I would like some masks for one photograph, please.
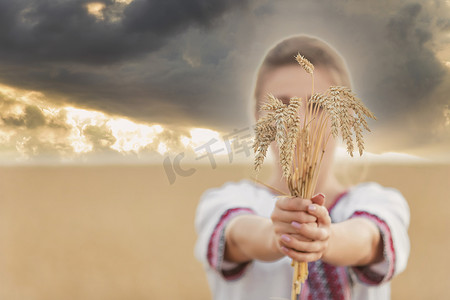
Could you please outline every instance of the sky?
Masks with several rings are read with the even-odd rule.
[[[280,40],[296,34],[306,34],[318,37],[333,45],[345,59],[352,76],[353,89],[378,118],[370,123],[372,131],[366,138],[367,150],[372,153],[397,153],[434,160],[450,160],[450,11],[450,1],[370,0],[304,0],[271,1],[267,0],[185,0],[117,0],[101,1],[57,0],[0,0],[0,163],[94,162],[163,160],[164,156],[197,151],[214,139],[227,148],[228,137],[246,133],[252,124],[250,106],[256,71],[267,50]]]

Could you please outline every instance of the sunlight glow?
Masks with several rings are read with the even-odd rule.
[[[93,147],[86,138],[83,133],[83,130],[89,125],[96,125],[97,121],[105,115],[94,111],[88,111],[83,109],[79,109],[71,107],[66,107],[65,110],[67,113],[66,123],[72,127],[71,134],[67,137],[75,153],[84,153],[92,151]]]
[[[89,14],[90,14],[96,17],[97,19],[102,20],[104,19],[103,12],[104,7],[105,9],[105,4],[100,2],[92,2],[86,4],[86,8]]]
[[[87,125],[99,125],[101,121],[105,121],[106,117],[103,113],[95,111],[92,111],[70,107],[67,107],[63,109],[67,112],[67,123],[73,126],[78,127],[81,125],[83,127]]]
[[[4,100],[0,105],[2,115],[0,133],[0,142],[4,148],[15,152],[19,159],[26,159],[51,153],[64,159],[72,159],[86,154],[108,150],[121,154],[166,155],[186,151],[197,156],[201,156],[207,151],[211,151],[218,156],[227,155],[223,139],[219,132],[205,128],[191,128],[188,133],[181,134],[186,130],[179,131],[175,128],[165,127],[159,124],[151,124],[139,123],[119,116],[109,115],[103,112],[70,106],[58,106],[47,100],[44,94],[38,92],[21,90],[0,85],[0,95]]]
[[[123,3],[127,5],[134,1],[135,0],[117,0],[114,2],[119,3]]]
[[[445,121],[444,126],[449,127],[450,127],[450,107],[449,105],[445,105],[444,108],[443,113]]]
[[[167,146],[164,142],[160,142],[158,146],[157,151],[162,155],[164,155],[168,150]]]
[[[28,156],[26,146],[25,146],[27,142],[32,138],[30,137],[23,137],[23,138],[16,142],[16,149],[23,157],[27,158]]]
[[[11,132],[6,132],[0,131],[0,144],[4,144],[8,143],[13,135],[13,133]]]
[[[191,140],[193,147],[198,147],[205,144],[209,142],[213,139],[219,140],[221,139],[220,134],[216,131],[208,129],[202,128],[194,128],[190,130]]]
[[[338,161],[343,160],[350,162],[358,162],[365,161],[370,162],[393,163],[416,163],[425,162],[428,160],[425,158],[405,153],[397,152],[385,152],[378,154],[365,151],[360,158],[359,154],[354,154],[354,157],[350,157],[347,151],[344,147],[337,147],[336,149],[335,156]]]
[[[162,133],[164,130],[162,126],[158,124],[149,126],[150,125],[139,124],[123,118],[111,118],[100,112],[81,109],[77,109],[72,107],[65,108],[67,115],[67,123],[73,128],[71,136],[69,138],[76,153],[92,151],[92,146],[82,134],[86,126],[92,126],[107,127],[116,141],[110,148],[119,152],[138,152],[142,149],[153,143],[158,134]]]
[[[221,152],[223,155],[225,152],[223,140],[219,132],[210,129],[202,128],[194,128],[190,130],[191,140],[190,147],[199,155],[205,154],[206,152],[217,153]]]
[[[187,145],[190,145],[191,141],[188,137],[184,136],[181,136],[180,139],[181,142],[185,148],[189,146]]]
[[[159,133],[160,134],[163,130],[162,126],[158,125],[148,126],[149,125],[138,124],[128,120],[124,119],[112,119],[107,122],[107,126],[111,129],[112,135],[116,138],[116,142],[110,147],[119,152],[139,152],[143,148],[152,143]]]

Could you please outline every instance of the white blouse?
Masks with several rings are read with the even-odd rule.
[[[292,272],[291,261],[288,257],[272,262],[254,261],[244,264],[237,264],[224,261],[224,250],[225,246],[224,233],[226,225],[233,217],[243,214],[255,214],[269,218],[274,208],[276,196],[266,189],[247,180],[234,183],[226,183],[221,187],[208,190],[202,196],[196,212],[195,225],[198,237],[195,247],[195,256],[204,265],[213,297],[217,300],[235,300],[290,299]],[[329,211],[333,223],[341,222],[350,218],[361,217],[371,220],[378,226],[384,243],[384,262],[362,267],[337,267],[318,261],[308,264],[309,274],[307,282],[302,288],[300,299],[361,299],[369,300],[390,299],[390,279],[406,268],[410,247],[409,238],[407,232],[409,224],[409,207],[402,195],[395,189],[383,187],[376,183],[362,183],[351,188],[344,194],[339,197]]]

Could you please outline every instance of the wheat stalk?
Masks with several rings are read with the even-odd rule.
[[[297,61],[302,67],[306,72],[312,75],[314,70],[314,67],[312,63],[307,59],[299,53],[298,53],[296,57],[295,58]]]
[[[365,117],[376,118],[364,105],[349,88],[340,86],[331,86],[323,93],[314,93],[314,66],[304,57],[299,53],[295,58],[300,65],[312,78],[312,95],[306,102],[303,127],[300,123],[299,109],[302,99],[293,97],[287,105],[269,93],[266,102],[261,106],[261,110],[267,113],[259,119],[255,127],[255,138],[253,146],[255,153],[255,170],[259,171],[264,161],[269,146],[274,140],[278,145],[283,178],[285,178],[291,195],[307,199],[312,198],[317,182],[321,163],[325,153],[326,146],[331,136],[337,137],[340,131],[343,140],[346,144],[348,153],[353,157],[354,145],[353,134],[357,147],[361,156],[364,150],[363,129],[370,131]],[[308,274],[307,263],[293,261],[294,272],[292,290],[292,299],[296,299],[301,290],[301,286],[307,278]],[[332,130],[327,133],[329,122]]]

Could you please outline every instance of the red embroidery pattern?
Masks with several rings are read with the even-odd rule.
[[[208,245],[207,258],[210,266],[219,272],[227,279],[232,280],[238,278],[242,274],[245,269],[246,264],[240,264],[235,268],[231,270],[222,270],[222,264],[225,247],[225,237],[224,235],[225,227],[229,220],[238,215],[245,214],[256,214],[253,210],[249,208],[233,208],[228,210],[223,213],[214,229],[209,241]]]
[[[386,222],[377,216],[364,211],[356,211],[350,218],[358,217],[362,217],[367,218],[375,222],[380,230],[382,237],[384,245],[384,256],[388,263],[388,270],[387,274],[379,274],[370,269],[370,267],[354,267],[353,269],[358,277],[361,281],[367,284],[372,285],[378,284],[382,282],[389,281],[393,277],[395,269],[395,253],[394,246],[390,229]]]

